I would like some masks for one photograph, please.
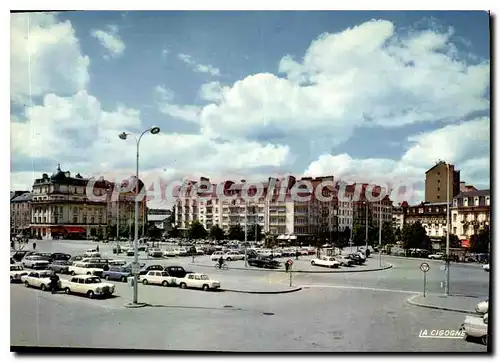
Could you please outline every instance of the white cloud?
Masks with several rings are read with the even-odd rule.
[[[202,85],[199,92],[199,96],[203,99],[209,101],[218,102],[223,100],[225,93],[231,88],[227,87],[223,87],[217,80],[212,82],[206,83]]]
[[[198,64],[190,55],[183,53],[181,53],[177,55],[179,59],[191,67],[193,71],[201,73],[207,73],[213,76],[219,76],[221,71],[217,68],[210,65]]]
[[[31,13],[29,14],[11,14],[11,56],[10,60],[11,88],[11,100],[20,103],[27,103],[30,96],[39,96],[51,92],[62,94],[72,94],[77,91],[85,88],[89,80],[88,68],[89,64],[89,58],[81,54],[80,44],[70,21],[60,22],[54,14]]]
[[[135,145],[133,140],[123,141],[116,136],[123,131],[138,132],[150,125],[144,125],[141,121],[139,111],[121,106],[111,110],[104,110],[97,99],[85,91],[81,91],[70,97],[59,97],[50,93],[44,99],[43,104],[29,107],[26,111],[26,123],[13,118],[11,122],[11,131],[12,159],[18,162],[25,160],[53,160],[54,167],[58,162],[75,173],[102,175],[112,175],[120,170],[128,169],[132,171],[135,164]],[[155,168],[173,168],[176,175],[188,175],[203,172],[210,174],[217,170],[221,176],[226,172],[243,172],[248,175],[255,169],[261,167],[278,167],[288,161],[290,151],[287,146],[246,142],[215,142],[202,135],[171,133],[161,133],[157,135],[145,135],[141,144],[141,173]],[[26,188],[20,184],[28,179],[27,173],[12,171],[11,182],[19,188]],[[49,173],[54,170],[45,170]]]
[[[461,180],[483,187],[489,187],[490,166],[489,159],[490,129],[490,120],[486,117],[480,118],[454,125],[449,125],[439,129],[413,136],[407,138],[412,144],[399,160],[379,158],[355,159],[346,154],[330,155],[322,155],[308,166],[304,174],[313,176],[330,175],[348,180],[355,180],[359,182],[374,182],[411,185],[415,188],[413,198],[407,201],[421,201],[423,196],[423,190],[420,186],[425,180],[425,172],[440,159],[455,165],[461,172]]]
[[[167,58],[165,57],[170,53],[169,49],[165,48],[163,50],[162,48],[161,54],[163,58]]]
[[[435,31],[396,33],[392,22],[373,20],[335,34],[325,33],[312,42],[299,62],[291,56],[281,58],[279,69],[285,78],[265,73],[251,75],[233,84],[215,104],[207,105],[201,113],[201,124],[206,135],[240,138],[261,134],[267,129],[278,130],[284,134],[293,135],[306,133],[313,137],[330,137],[333,143],[339,144],[348,139],[356,127],[375,125],[394,127],[415,123],[458,120],[475,111],[483,111],[490,108],[486,93],[489,86],[490,66],[488,60],[478,64],[469,64],[467,59],[460,56],[450,38],[451,32]]]
[[[200,107],[192,105],[178,105],[173,103],[174,93],[173,91],[169,89],[164,85],[159,85],[155,87],[155,92],[158,96],[159,100],[157,103],[158,104],[158,108],[162,113],[171,117],[194,123],[199,123],[199,117],[201,109]]]
[[[126,47],[123,41],[118,34],[118,30],[117,26],[113,25],[108,25],[108,31],[102,30],[92,30],[91,35],[98,40],[101,45],[106,48],[109,54],[106,58],[111,57],[115,58],[119,57],[123,54]]]

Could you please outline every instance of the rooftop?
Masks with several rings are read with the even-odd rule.
[[[489,196],[490,194],[490,189],[485,189],[481,190],[477,190],[462,192],[458,194],[455,198],[475,197],[478,196]]]

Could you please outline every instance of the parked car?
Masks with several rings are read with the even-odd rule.
[[[72,294],[72,293],[85,295],[89,298],[99,297],[110,296],[114,293],[115,287],[113,284],[106,283],[102,282],[100,278],[96,276],[88,275],[74,275],[68,280],[61,280],[61,287],[65,292],[67,294]]]
[[[479,303],[478,304],[475,309],[476,312],[481,314],[485,314],[488,313],[489,302],[490,301],[486,300]]]
[[[220,287],[220,282],[216,280],[212,280],[209,276],[205,274],[196,273],[192,273],[187,275],[183,278],[178,280],[179,286],[184,289],[189,288],[195,288],[202,289],[205,291],[207,291],[221,288]]]
[[[148,254],[148,256],[155,257],[163,257],[163,251],[161,249],[157,248],[152,248],[154,249],[149,249]]]
[[[10,265],[13,265],[17,263],[15,259],[11,257],[10,258]]]
[[[174,277],[175,278],[183,278],[188,274],[192,273],[191,271],[187,271],[181,266],[166,266],[164,270],[168,272],[170,276]]]
[[[123,282],[127,282],[128,278],[128,277],[133,276],[131,266],[127,267],[119,266],[112,266],[108,270],[103,272],[103,277],[107,280],[118,280]]]
[[[465,333],[465,340],[469,337],[480,338],[483,344],[488,345],[488,313],[481,317],[475,316],[466,316],[464,321],[460,329]]]
[[[439,260],[443,258],[444,254],[445,253],[437,253],[433,254],[429,254],[428,257],[430,259]]]
[[[112,253],[115,254],[119,254],[123,252],[123,250],[119,244],[117,245],[115,245],[112,250]]]
[[[25,257],[34,253],[33,251],[21,250],[17,250],[12,256],[13,259],[17,262],[21,262],[24,258]]]
[[[210,257],[211,261],[215,261],[219,260],[220,256],[221,257],[225,258],[224,257],[226,253],[222,251],[215,251]]]
[[[134,256],[135,254],[135,250],[133,248],[129,248],[128,250],[127,248],[126,255],[129,256]]]
[[[349,258],[354,261],[355,264],[357,265],[361,265],[367,260],[358,254],[356,253],[352,253],[348,255],[348,259]]]
[[[355,263],[354,260],[353,260],[347,256],[343,255],[341,255],[335,257],[338,262],[339,262],[341,266],[351,266]]]
[[[30,287],[40,288],[43,292],[44,291],[48,290],[50,286],[50,277],[52,273],[51,271],[33,271],[28,274],[21,277],[22,282],[24,283],[27,288]]]
[[[248,265],[261,268],[274,269],[280,268],[281,264],[281,263],[268,257],[265,257],[259,256],[257,257],[248,259]]]
[[[162,271],[166,268],[162,265],[156,264],[152,264],[154,265],[144,266],[142,267],[139,273],[141,275],[145,275],[150,271]]]
[[[46,260],[50,263],[51,263],[53,259],[52,258],[52,254],[50,253],[40,252],[36,252],[30,255],[34,256],[38,256]]]
[[[69,274],[69,268],[72,264],[72,263],[66,260],[56,260],[54,261],[53,261],[49,268],[51,270],[57,273],[68,274]]]
[[[149,270],[146,275],[141,276],[141,282],[145,285],[149,284],[153,284],[165,286],[172,286],[176,284],[174,279],[167,271],[155,270]]]
[[[104,270],[101,268],[94,267],[94,265],[90,263],[87,263],[77,262],[68,267],[70,275],[93,275],[102,276]]]
[[[30,255],[23,258],[22,263],[25,268],[38,269],[46,269],[49,265],[49,261],[46,259],[40,256],[32,255]]]
[[[109,261],[111,260],[104,258],[100,258],[93,257],[89,258],[85,258],[80,261],[82,263],[90,263],[95,265],[95,267],[103,269],[105,271],[109,269]]]
[[[87,249],[84,255],[84,257],[100,257],[100,253],[94,248],[89,248],[91,249]]]
[[[108,264],[111,267],[119,267],[124,266],[129,263],[128,262],[124,260],[110,260]]]
[[[316,258],[311,260],[311,265],[314,266],[320,266],[332,268],[337,268],[340,266],[340,262],[336,261],[334,257],[326,256],[324,257]]]
[[[243,260],[245,259],[245,255],[243,254],[241,254],[237,251],[228,251],[223,257],[225,260],[230,261],[239,260]]]
[[[74,255],[76,256],[72,256],[69,260],[73,265],[76,262],[78,262],[84,259],[85,257],[82,255]]]
[[[484,264],[483,266],[483,270],[488,272],[490,271],[490,267],[489,262],[488,264]]]
[[[22,280],[22,276],[27,275],[28,271],[25,270],[21,264],[13,264],[15,265],[10,265],[10,282],[21,282]]]
[[[71,255],[66,253],[61,253],[57,252],[51,254],[51,259],[50,259],[52,262],[57,260],[58,261],[67,261],[71,259]]]

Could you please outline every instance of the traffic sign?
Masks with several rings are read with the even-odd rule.
[[[287,264],[291,266],[292,264],[293,266],[293,260],[292,259],[288,259],[287,262]]]
[[[424,264],[423,262],[420,266],[421,271],[425,273],[429,271],[430,267],[429,264],[428,264],[424,262]]]

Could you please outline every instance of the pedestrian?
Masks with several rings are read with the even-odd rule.
[[[289,263],[287,262],[285,262],[285,272],[288,273],[289,271]]]
[[[99,245],[96,246],[96,250],[99,254]]]
[[[300,252],[299,254],[298,248],[295,252],[296,261],[297,260],[299,259]]]
[[[33,250],[36,250],[36,242],[33,242]]]

